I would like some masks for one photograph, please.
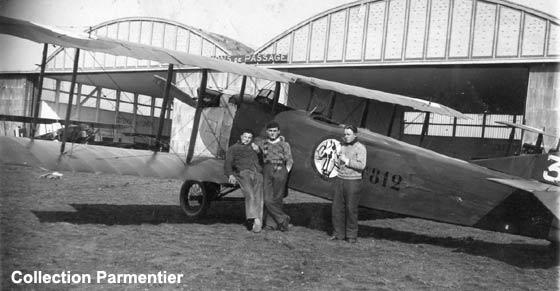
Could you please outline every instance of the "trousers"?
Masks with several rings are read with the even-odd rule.
[[[334,236],[340,239],[353,239],[357,238],[358,230],[358,207],[360,198],[359,191],[361,187],[361,180],[351,180],[336,178],[336,185],[332,205],[332,214],[333,236]]]
[[[279,224],[280,224],[290,217],[283,211],[283,200],[288,174],[288,172],[285,166],[276,166],[272,164],[265,164],[263,168],[263,176],[264,204],[265,208],[264,221],[265,225],[273,228],[277,228]]]
[[[263,216],[263,178],[262,174],[254,171],[248,170],[241,170],[236,176],[242,192],[245,198],[245,211],[247,219],[252,219],[257,218],[262,220]]]

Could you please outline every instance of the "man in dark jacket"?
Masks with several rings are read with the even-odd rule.
[[[262,169],[260,165],[257,153],[252,146],[253,133],[249,130],[243,130],[239,142],[233,145],[228,149],[224,166],[224,170],[225,174],[228,178],[229,183],[234,184],[238,183],[245,198],[245,209],[248,229],[252,229],[253,232],[260,232],[262,228],[263,204],[263,182]]]

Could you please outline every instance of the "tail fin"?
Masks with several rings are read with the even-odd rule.
[[[554,216],[549,229],[548,239],[552,241],[559,242],[560,238],[559,220],[560,216],[560,187],[546,184],[534,180],[518,179],[508,179],[488,178],[489,180],[523,190],[532,193],[552,214]]]
[[[546,154],[526,155],[476,161],[475,163],[485,167],[517,176],[508,179],[488,178],[488,179],[498,183],[510,186],[533,194],[553,215],[547,239],[556,242],[560,241],[560,231],[559,227],[560,211],[560,187],[558,186],[560,181],[560,157],[555,153]]]
[[[471,162],[479,165],[498,171],[517,176],[517,177],[536,180],[540,182],[557,186],[560,185],[560,157],[557,152],[550,152],[547,154],[523,155],[519,156],[513,156],[501,158],[479,160]]]

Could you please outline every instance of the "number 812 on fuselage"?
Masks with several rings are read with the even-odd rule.
[[[363,172],[363,182],[374,185],[397,191],[401,189],[404,181],[402,176],[391,172],[386,170],[376,168],[368,165]]]

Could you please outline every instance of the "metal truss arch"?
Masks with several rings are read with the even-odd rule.
[[[498,63],[560,62],[560,30],[558,18],[543,12],[501,0],[361,0],[331,9],[314,16],[294,26],[271,40],[254,52],[265,53],[287,54],[289,66],[349,66],[372,65],[473,64]]]
[[[233,39],[176,22],[165,19],[150,17],[127,17],[107,21],[86,29],[85,33],[161,47],[200,55],[213,57],[223,55],[251,54],[253,50],[247,46]],[[118,70],[163,68],[165,66],[157,62],[144,60],[137,60],[129,57],[115,56],[99,53],[87,53],[82,55],[79,64],[81,70]],[[73,52],[72,48],[58,48],[47,58],[47,71],[67,71],[71,68]]]

